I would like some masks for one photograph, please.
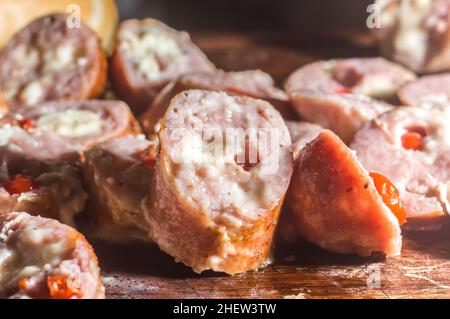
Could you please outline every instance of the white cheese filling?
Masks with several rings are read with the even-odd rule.
[[[65,137],[80,137],[92,135],[99,135],[102,131],[102,121],[101,116],[91,111],[85,110],[70,109],[63,111],[46,115],[40,117],[37,122],[37,128],[49,131]]]
[[[34,81],[25,86],[23,90],[21,91],[20,95],[20,99],[28,105],[32,105],[37,103],[43,98],[44,94],[44,89],[42,85],[39,81]]]
[[[56,239],[50,240],[53,236],[55,229],[51,227],[43,227],[37,228],[30,226],[25,226],[17,238],[17,243],[13,248],[5,246],[0,249],[0,286],[4,284],[8,285],[11,282],[17,282],[21,279],[30,277],[45,270],[47,264],[54,267],[60,264],[71,248],[70,239],[58,241]]]
[[[426,56],[429,36],[422,26],[422,22],[429,10],[432,4],[432,0],[412,0],[408,1],[401,1],[399,5],[398,18],[398,30],[394,40],[394,48],[399,54],[412,57],[416,63],[422,62]]]
[[[390,81],[385,78],[387,77],[378,76],[369,77],[355,89],[355,93],[366,95],[376,99],[384,99],[393,96],[396,92],[396,88]]]
[[[157,78],[162,71],[159,60],[169,61],[183,54],[183,52],[176,40],[172,37],[157,29],[151,26],[140,26],[139,31],[131,30],[123,30],[119,35],[120,46],[127,55],[130,60],[141,76],[150,80]]]

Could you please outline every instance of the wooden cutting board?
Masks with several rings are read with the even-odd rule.
[[[102,269],[108,298],[450,298],[450,225],[440,230],[429,232],[404,233],[404,243],[401,257],[386,259],[380,255],[366,258],[328,253],[303,241],[291,246],[279,244],[275,250],[274,263],[265,269],[232,277],[210,272],[198,276],[182,264],[178,264],[152,244],[138,244],[118,245],[94,244]],[[358,56],[374,56],[378,53],[368,35],[343,32],[331,36],[308,38],[298,36],[254,35],[242,36],[231,34],[195,34],[194,39],[205,51],[217,66],[226,70],[240,70],[260,68],[269,73],[280,83],[299,66],[317,59]]]

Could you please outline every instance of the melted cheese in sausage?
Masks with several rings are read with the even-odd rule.
[[[398,7],[392,10],[388,7],[384,8],[382,16],[383,27],[392,25],[396,20],[397,24],[397,31],[393,42],[394,50],[401,56],[410,57],[411,60],[419,63],[425,59],[427,51],[429,36],[422,24],[423,20],[433,4],[433,0],[411,0],[407,1],[401,1],[398,3]],[[391,0],[387,5],[392,2]]]
[[[61,238],[54,234],[56,230],[53,224],[49,225],[40,225],[40,227],[29,225],[24,225],[18,232],[8,228],[12,227],[16,224],[21,224],[24,217],[19,216],[6,224],[2,230],[5,234],[4,243],[0,242],[0,287],[4,285],[8,286],[10,282],[17,282],[23,278],[28,278],[36,274],[44,271],[51,266],[55,267],[61,263],[63,259],[67,258],[68,252],[72,250],[72,246],[70,236],[66,238]]]
[[[44,130],[50,131],[62,136],[69,137],[80,137],[100,134],[102,130],[102,120],[99,114],[86,110],[69,109],[64,111],[46,115],[40,117],[37,122],[37,127]]]
[[[180,140],[169,150],[170,161],[169,172],[174,178],[180,193],[185,194],[193,205],[200,205],[204,211],[213,212],[221,212],[221,216],[227,219],[229,223],[238,227],[242,221],[236,217],[236,211],[250,218],[256,218],[260,210],[269,209],[279,200],[281,184],[273,181],[275,175],[279,168],[275,169],[275,173],[267,173],[271,164],[280,165],[280,144],[269,146],[269,154],[263,154],[259,150],[265,138],[263,134],[278,133],[281,141],[286,141],[287,130],[272,127],[273,131],[268,127],[267,120],[253,113],[247,114],[245,110],[245,105],[239,105],[232,97],[224,95],[220,99],[204,99],[202,102],[210,114],[218,114],[217,119],[210,119],[220,124],[209,126],[205,125],[199,130],[191,130],[173,131],[174,135],[180,133]],[[205,118],[199,117],[191,108],[187,108],[183,111],[184,124],[188,127],[194,127]],[[239,165],[246,153],[254,167],[247,170]],[[255,131],[260,133],[258,138],[250,137],[247,141],[248,148],[246,152],[245,136],[254,136]],[[227,131],[230,127],[234,131]],[[228,119],[223,122],[219,119]],[[277,136],[272,135],[275,140]]]
[[[42,85],[39,81],[34,81],[25,86],[25,88],[21,91],[20,98],[20,99],[28,105],[32,105],[35,104],[41,100],[44,95],[44,89]]]
[[[141,76],[150,80],[157,78],[163,70],[162,64],[159,61],[169,61],[174,58],[182,55],[182,50],[175,39],[162,31],[152,26],[141,25],[138,31],[132,30],[123,30],[119,35],[119,40],[121,43],[121,47],[127,55],[130,60]]]

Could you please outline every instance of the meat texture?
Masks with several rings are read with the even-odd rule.
[[[438,103],[436,104],[450,103],[450,73],[436,75],[424,76],[412,82],[408,83],[401,87],[398,93],[399,99],[403,105],[419,106],[423,104],[431,104]]]
[[[450,116],[448,105],[433,105],[426,107],[403,107],[382,115],[369,123],[356,134],[351,146],[355,151],[362,164],[367,170],[383,174],[398,188],[408,219],[407,225],[415,224],[420,225],[423,221],[426,225],[430,219],[446,219],[449,213],[448,190],[450,178],[450,159],[449,155],[450,145],[448,127]]]
[[[368,256],[374,252],[382,252],[389,256],[399,255],[401,248],[401,234],[399,222],[394,214],[384,203],[367,172],[363,168],[349,149],[335,134],[328,130],[324,130],[310,143],[301,150],[295,166],[287,198],[289,218],[298,234],[313,243],[329,251],[341,253],[356,253],[362,256]]]
[[[404,65],[420,73],[440,72],[450,70],[450,33],[449,29],[450,15],[450,0],[413,0],[409,1],[391,0],[378,0],[377,3],[380,7],[381,16],[379,28],[373,28],[373,33],[378,42],[382,54],[388,58]]]
[[[104,289],[96,255],[90,245],[80,233],[68,226],[61,224],[55,220],[31,216],[25,213],[14,212],[7,214],[0,215],[0,298],[25,299],[91,299],[104,298]]]
[[[152,19],[136,20],[124,20],[120,25],[117,34],[116,45],[111,60],[110,77],[113,88],[120,98],[127,102],[138,115],[151,105],[152,101],[168,82],[176,79],[183,74],[195,72],[207,72],[216,70],[213,65],[196,45],[192,43],[188,34],[184,32],[179,32],[156,20]]]
[[[280,114],[267,102],[246,97],[234,96],[218,92],[199,90],[189,90],[181,93],[174,97],[161,122],[160,137],[160,152],[156,163],[153,193],[143,205],[151,236],[161,249],[198,272],[210,269],[214,271],[235,274],[258,268],[266,264],[271,252],[273,235],[280,208],[291,177],[293,162],[289,132]]]
[[[157,133],[158,126],[158,122],[164,114],[172,98],[179,93],[185,90],[194,89],[200,89],[218,91],[223,91],[233,95],[239,95],[262,99],[266,100],[274,106],[282,115],[286,119],[296,119],[296,114],[285,92],[277,88],[271,76],[260,70],[251,70],[236,72],[226,72],[219,70],[215,72],[201,72],[186,74],[181,76],[175,81],[173,81],[166,86],[155,99],[151,106],[140,118],[144,131],[149,135]]]
[[[0,86],[3,92],[5,99],[13,111],[25,106],[36,106],[43,102],[54,100],[74,100],[94,98],[99,96],[103,92],[107,78],[107,64],[106,57],[94,32],[82,22],[80,28],[68,28],[67,23],[68,16],[63,14],[55,14],[39,18],[14,35],[7,45],[0,53]]]
[[[140,133],[140,127],[127,105],[121,101],[103,100],[88,100],[84,101],[58,101],[42,103],[39,108],[33,107],[20,108],[20,112],[11,113],[1,121],[3,125],[17,127],[16,132],[21,128],[23,137],[17,144],[22,144],[25,152],[31,152],[44,154],[50,159],[58,159],[62,153],[81,152],[96,144],[114,137]],[[27,143],[25,135],[32,139],[34,143]],[[40,146],[46,146],[46,151]]]
[[[354,133],[368,121],[382,113],[392,109],[392,105],[384,101],[392,101],[396,96],[397,91],[401,85],[415,79],[415,75],[400,66],[387,61],[381,58],[353,58],[351,59],[341,59],[315,62],[307,65],[294,72],[286,81],[285,88],[290,97],[295,109],[302,119],[316,123],[335,132],[346,143],[350,142]]]
[[[149,241],[148,230],[145,223],[141,203],[150,193],[150,189],[153,179],[157,153],[157,144],[146,140],[141,136],[126,136],[124,137],[116,138],[98,145],[85,153],[85,161],[83,167],[84,183],[90,195],[84,220],[86,233],[91,237],[110,242],[125,242],[134,240]]]

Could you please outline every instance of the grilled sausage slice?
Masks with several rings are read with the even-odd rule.
[[[0,54],[0,84],[6,100],[11,109],[15,110],[23,106],[37,105],[45,101],[67,99],[82,99],[95,98],[101,94],[106,84],[107,74],[107,64],[105,55],[102,50],[98,39],[94,32],[82,23],[79,28],[69,28],[67,22],[68,16],[61,14],[53,14],[36,20],[17,33],[10,41]]]
[[[252,70],[236,72],[226,72],[219,70],[215,72],[200,72],[182,75],[176,82],[169,83],[160,93],[155,99],[151,106],[140,118],[144,131],[149,135],[154,134],[157,129],[157,123],[164,114],[172,98],[177,94],[185,90],[194,89],[200,89],[218,91],[223,91],[233,95],[240,95],[263,99],[272,104],[282,115],[285,119],[296,119],[296,114],[285,92],[276,87],[272,78],[270,75],[260,70]]]
[[[43,143],[50,139],[54,141],[61,140],[70,146],[65,147],[81,152],[91,147],[96,144],[114,137],[140,133],[140,127],[126,104],[120,101],[87,100],[85,101],[63,101],[49,102],[41,104],[39,108],[33,107],[22,108],[19,113],[12,114],[3,120],[4,123],[20,126],[36,139]]]
[[[418,1],[380,0],[376,2],[380,6],[381,12],[380,26],[372,29],[377,40],[381,51],[383,55],[420,73],[439,72],[450,70],[450,39],[449,24],[450,0],[424,0]]]
[[[0,127],[0,134],[2,138],[0,142],[0,212],[24,211],[33,215],[42,214],[42,216],[57,219],[69,225],[75,225],[74,216],[83,210],[87,196],[82,187],[79,172],[76,168],[69,164],[75,153],[71,150],[65,149],[62,141],[58,140],[61,144],[56,143],[52,140],[40,143],[38,139],[28,134],[21,128],[12,126]],[[52,162],[48,160],[50,158],[55,160]]]
[[[150,193],[150,189],[154,174],[154,167],[156,160],[157,144],[146,140],[141,136],[127,136],[116,138],[100,144],[85,153],[85,161],[83,167],[84,183],[90,195],[86,211],[85,228],[90,237],[111,242],[124,242],[137,239],[145,241],[149,240],[141,205],[142,200]]]
[[[40,217],[34,217],[24,213],[15,212],[0,215],[0,298],[21,298],[42,299],[46,298],[59,299],[79,299],[104,298],[104,289],[96,255],[94,253],[92,248],[82,235],[72,228],[53,220]]]
[[[142,20],[127,20],[121,23],[117,34],[116,45],[111,60],[111,83],[118,96],[129,104],[135,113],[140,113],[148,107],[159,92],[168,82],[177,78],[182,74],[200,71],[212,71],[216,69],[199,48],[191,42],[187,33],[177,31],[154,19],[146,19]]]
[[[301,236],[327,250],[340,253],[356,253],[362,256],[367,256],[374,252],[382,252],[389,256],[400,255],[401,239],[399,222],[391,210],[386,206],[368,174],[363,168],[349,149],[335,134],[328,130],[323,130],[319,136],[301,150],[297,160],[288,193],[287,201],[289,208],[287,212],[292,214],[291,219],[296,230]]]
[[[399,190],[402,202],[405,208],[408,220],[407,226],[421,227],[430,224],[430,220],[445,220],[449,213],[449,197],[447,189],[450,184],[450,159],[449,155],[450,143],[448,139],[448,124],[450,120],[450,115],[447,105],[432,105],[427,108],[423,107],[403,107],[382,115],[375,119],[356,134],[351,146],[355,151],[363,166],[369,171],[381,173],[394,183]]]
[[[408,83],[401,87],[398,92],[398,96],[402,104],[407,105],[419,106],[425,103],[436,103],[440,104],[445,103],[450,103],[450,73],[426,76],[422,77],[415,81]]]
[[[353,58],[316,62],[305,66],[296,71],[288,78],[285,87],[298,114],[304,119],[318,124],[335,132],[344,142],[348,143],[357,129],[376,116],[392,108],[390,104],[386,103],[380,100],[392,100],[396,95],[398,88],[403,84],[415,79],[414,74],[399,66],[380,58]]]
[[[174,97],[161,122],[160,139],[160,150],[155,169],[155,186],[153,190],[157,197],[150,197],[144,204],[144,210],[152,238],[161,249],[198,272],[209,269],[230,274],[236,274],[260,267],[267,261],[271,250],[273,235],[279,212],[291,176],[293,163],[289,132],[280,114],[267,102],[246,97],[234,96],[212,91],[190,90],[181,93]]]

